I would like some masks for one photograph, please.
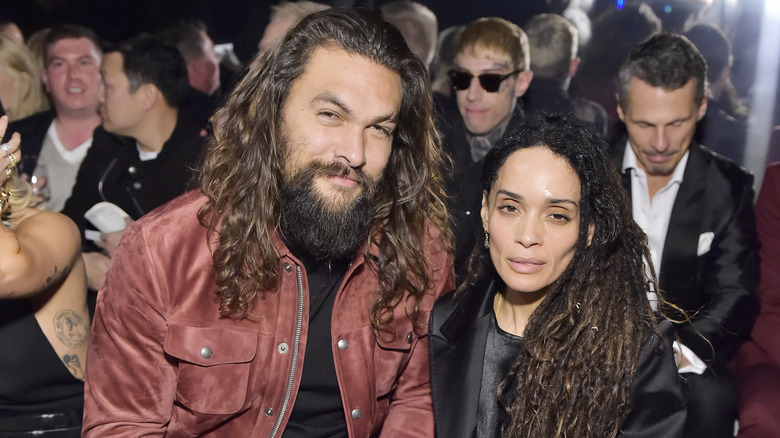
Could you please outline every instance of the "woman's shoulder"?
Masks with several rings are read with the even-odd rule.
[[[16,234],[20,237],[27,235],[33,235],[40,238],[41,241],[49,243],[57,247],[68,247],[70,243],[76,248],[80,248],[80,234],[77,226],[71,219],[61,213],[38,210],[33,208],[25,208],[15,220],[14,218]]]

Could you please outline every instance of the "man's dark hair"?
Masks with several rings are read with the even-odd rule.
[[[667,32],[660,32],[637,44],[631,51],[621,66],[618,77],[618,85],[617,89],[620,106],[625,110],[628,106],[628,87],[631,79],[635,77],[647,83],[653,87],[660,87],[668,91],[676,90],[686,85],[690,80],[694,80],[694,100],[697,105],[701,103],[705,96],[707,66],[704,58],[692,43],[683,36]]]
[[[411,52],[400,32],[373,11],[333,8],[306,16],[246,75],[216,115],[216,119],[225,121],[208,147],[200,178],[201,189],[209,199],[199,213],[200,220],[210,229],[210,241],[217,236],[220,245],[212,250],[217,287],[221,300],[220,310],[225,314],[246,317],[258,294],[274,287],[280,275],[280,257],[274,244],[275,228],[281,223],[284,164],[289,152],[283,145],[283,111],[294,83],[303,73],[315,51],[320,48],[338,49],[376,63],[398,74],[401,80],[402,101],[389,159],[382,178],[384,182],[374,197],[375,212],[371,222],[372,235],[361,245],[368,267],[376,272],[379,286],[370,313],[373,326],[379,330],[392,320],[394,306],[406,299],[409,318],[417,325],[419,302],[435,280],[430,275],[427,242],[439,240],[446,249],[452,246],[443,187],[443,154],[433,122],[432,93],[426,69],[421,60]]]
[[[68,24],[63,24],[51,27],[44,40],[44,66],[47,67],[50,61],[49,52],[50,48],[57,42],[64,39],[76,39],[85,38],[91,41],[101,55],[103,51],[103,42],[94,31],[84,26]]]
[[[176,47],[179,51],[184,59],[188,61],[193,58],[204,54],[202,32],[207,34],[207,28],[204,22],[196,19],[187,19],[178,21],[165,29],[159,34],[162,41],[167,44]]]
[[[154,84],[158,88],[169,105],[178,108],[187,97],[189,85],[186,65],[183,58],[176,48],[165,44],[159,39],[149,34],[144,33],[127,40],[112,50],[121,53],[123,60],[123,71],[128,78],[130,92],[134,93],[142,85],[148,83]]]

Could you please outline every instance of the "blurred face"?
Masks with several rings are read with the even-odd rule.
[[[527,89],[532,77],[531,72],[527,71],[513,75],[504,80],[496,92],[487,92],[481,86],[477,76],[484,73],[505,74],[512,72],[514,68],[507,63],[498,62],[484,57],[476,57],[466,53],[458,53],[455,59],[454,70],[469,73],[474,76],[468,89],[455,91],[457,105],[468,131],[476,135],[487,135],[498,127],[506,124],[512,116],[516,103],[516,99],[524,94]]]
[[[204,63],[204,70],[206,74],[205,82],[201,91],[209,95],[215,92],[220,87],[220,73],[219,66],[220,60],[215,51],[213,42],[206,32],[201,31],[203,55],[200,57],[202,62]]]
[[[628,131],[630,145],[637,157],[640,168],[649,176],[670,177],[676,167],[689,147],[696,128],[696,123],[706,114],[707,100],[703,99],[700,105],[694,101],[694,79],[690,80],[685,86],[672,91],[659,87],[654,87],[637,78],[632,78],[627,89],[627,108],[623,108],[618,104],[618,115],[625,124]]]
[[[489,193],[484,195],[481,213],[483,225],[490,235],[490,257],[499,275],[506,285],[508,293],[546,293],[546,288],[561,276],[573,258],[579,234],[580,206],[580,185],[579,178],[565,159],[555,155],[546,147],[539,146],[516,151],[508,157]]]
[[[103,127],[108,131],[116,134],[134,137],[135,132],[142,119],[144,106],[142,88],[148,84],[143,85],[134,93],[130,93],[129,81],[123,70],[123,56],[118,52],[111,52],[106,55],[101,66],[100,73],[103,79],[103,84],[98,95],[100,103],[100,112],[103,119]]]
[[[320,47],[314,51],[303,73],[294,83],[283,109],[283,123],[284,135],[290,145],[289,156],[285,164],[286,175],[290,177],[317,163],[326,165],[311,178],[314,191],[331,210],[345,210],[365,190],[366,178],[378,181],[387,165],[402,99],[401,79],[398,74],[359,55],[352,55],[340,49]]]
[[[75,39],[62,39],[50,46],[47,55],[47,64],[42,73],[42,78],[47,89],[51,93],[54,105],[58,113],[67,112],[85,112],[90,114],[97,111],[98,104],[97,94],[100,83],[100,75],[99,70],[101,62],[100,53],[92,41],[86,38],[79,38]]]
[[[2,64],[0,64],[0,104],[1,102],[3,107],[10,120],[14,120],[13,113],[13,109],[16,104],[17,96],[17,81],[14,75],[10,72],[9,68]]]
[[[251,66],[253,67],[264,54],[273,47],[273,46],[284,34],[288,30],[295,24],[292,20],[284,17],[278,17],[270,22],[266,27],[262,37],[258,44],[258,52],[254,60],[252,61]]]

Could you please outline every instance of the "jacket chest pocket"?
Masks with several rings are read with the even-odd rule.
[[[374,361],[376,376],[376,394],[378,398],[382,398],[392,392],[395,388],[399,374],[404,370],[410,358],[410,354],[417,343],[419,336],[412,331],[411,323],[404,316],[403,320],[408,323],[392,324],[396,336],[391,336],[386,333],[382,333],[376,338],[377,346],[375,350]]]
[[[233,414],[240,410],[245,404],[251,365],[257,353],[258,335],[254,333],[223,328],[170,325],[164,343],[165,352],[177,360],[179,371],[176,396],[177,400],[191,411],[209,414]]]

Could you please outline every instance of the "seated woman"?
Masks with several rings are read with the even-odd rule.
[[[85,363],[90,324],[86,300],[86,275],[80,251],[80,234],[74,223],[64,215],[36,210],[26,206],[30,199],[29,188],[18,176],[14,166],[19,158],[20,135],[14,134],[11,140],[0,145],[0,213],[3,222],[0,226],[0,343],[2,349],[0,363],[0,436],[80,437],[83,403],[83,368]],[[8,120],[4,115],[0,120],[0,138],[5,134]]]
[[[32,54],[28,48],[23,44],[6,35],[0,34],[0,101],[10,121],[18,120],[24,118],[47,108],[48,104],[42,88],[42,83]]]
[[[430,326],[431,375],[436,429],[438,437],[672,437],[681,436],[685,415],[672,346],[672,325],[665,320],[658,325],[646,293],[657,288],[642,260],[650,260],[643,233],[634,222],[619,176],[608,161],[604,141],[579,122],[554,115],[531,122],[498,144],[485,158],[481,182],[484,191],[481,214],[486,240],[475,249],[470,261],[469,276],[455,293],[444,296],[434,305]]]

